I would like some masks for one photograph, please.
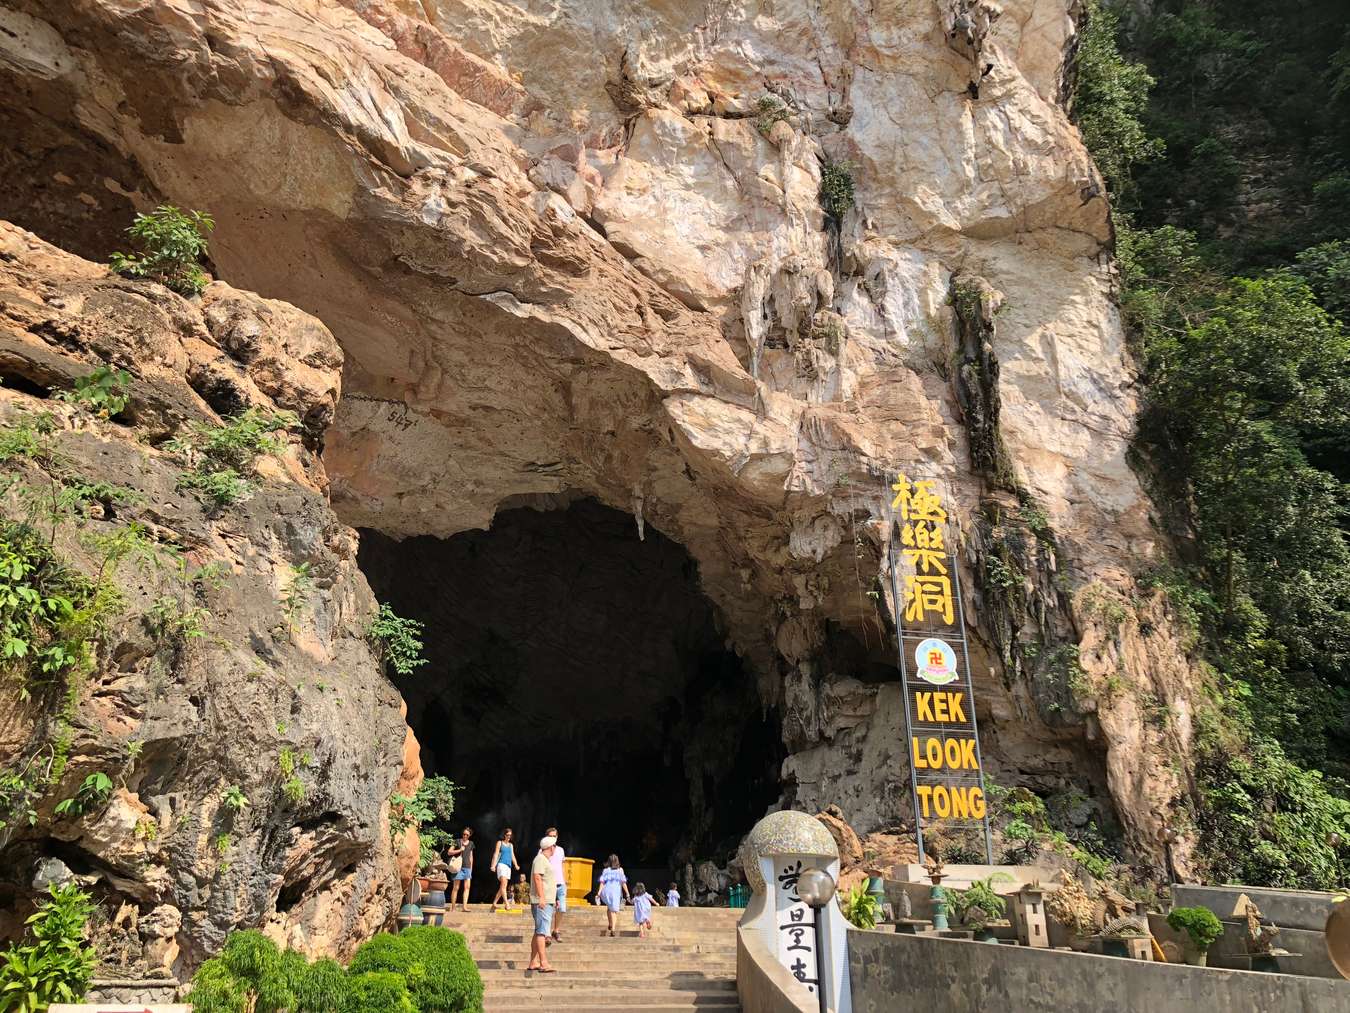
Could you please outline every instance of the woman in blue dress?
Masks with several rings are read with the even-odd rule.
[[[500,884],[491,905],[491,913],[496,911],[498,900],[502,902],[508,912],[512,910],[509,889],[509,882],[513,871],[518,870],[519,866],[514,854],[513,831],[506,827],[496,844],[491,865]]]
[[[611,854],[600,876],[597,897],[607,907],[608,934],[611,938],[615,936],[616,915],[622,910],[625,898],[629,895],[627,880],[617,855]]]

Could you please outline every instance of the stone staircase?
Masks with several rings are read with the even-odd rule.
[[[638,937],[629,907],[619,917],[616,938],[601,936],[606,923],[603,907],[574,907],[565,915],[561,930],[564,940],[549,947],[549,959],[557,974],[526,973],[532,924],[528,914],[490,914],[486,906],[473,904],[469,913],[447,911],[445,925],[464,934],[485,983],[484,1013],[550,1013],[554,1011],[595,1011],[643,1013],[672,1013],[706,1009],[729,1013],[740,1010],[736,989],[736,924],[742,912],[737,909],[700,908],[654,909],[654,930],[644,939]]]

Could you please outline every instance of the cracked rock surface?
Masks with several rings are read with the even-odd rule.
[[[102,258],[132,210],[168,200],[214,213],[213,268],[233,285],[292,303],[323,321],[344,352],[343,384],[322,457],[342,521],[400,537],[486,528],[499,510],[580,494],[634,514],[688,549],[734,645],[757,673],[762,699],[784,709],[784,802],[814,811],[832,803],[864,834],[910,818],[900,697],[887,630],[895,604],[873,590],[885,555],[887,487],[894,472],[938,478],[961,519],[985,762],[999,782],[1089,796],[1097,822],[1118,828],[1130,858],[1160,864],[1155,834],[1190,769],[1190,714],[1199,683],[1163,603],[1134,580],[1165,557],[1146,496],[1125,457],[1137,412],[1128,350],[1111,294],[1110,231],[1102,183],[1060,102],[1077,6],[1064,0],[890,4],[805,0],[574,0],[524,5],[486,0],[66,0],[0,0],[0,76],[9,179],[0,212],[74,251]],[[974,462],[958,379],[973,361],[985,383],[979,435],[1002,445],[996,476]],[[820,208],[822,166],[848,164],[856,199],[839,220]],[[963,347],[952,295],[964,280],[983,292],[979,348]],[[1013,577],[990,581],[992,556]]]

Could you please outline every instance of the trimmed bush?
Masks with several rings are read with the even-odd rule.
[[[403,977],[399,973],[383,971],[373,971],[352,975],[347,981],[349,993],[341,1013],[416,1013],[417,1009],[411,998]]]
[[[290,983],[295,999],[294,1013],[331,1013],[331,1011],[348,1009],[354,995],[351,983],[341,965],[331,959],[324,958],[306,966]]]
[[[1204,907],[1179,907],[1173,909],[1167,916],[1167,924],[1175,930],[1186,932],[1193,946],[1197,951],[1204,952],[1223,934],[1223,925],[1214,913]]]
[[[350,965],[350,974],[354,976],[374,971],[391,971],[403,977],[416,1008],[421,1013],[479,1013],[482,1009],[483,983],[462,935],[439,926],[413,926],[396,935],[386,934],[375,937],[358,949]]]
[[[360,947],[347,971],[334,960],[320,959],[310,964],[300,952],[282,951],[257,929],[231,933],[220,955],[203,963],[194,977],[188,998],[197,1013],[482,1013],[483,983],[462,935],[441,927],[417,926],[396,935],[380,934]]]

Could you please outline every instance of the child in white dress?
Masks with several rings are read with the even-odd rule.
[[[681,898],[676,883],[672,882],[666,895],[666,906],[672,908],[679,908]]]
[[[652,927],[652,909],[651,896],[647,894],[643,882],[636,882],[632,896],[632,901],[634,909],[634,920],[638,927],[640,938],[645,938],[647,933]]]

